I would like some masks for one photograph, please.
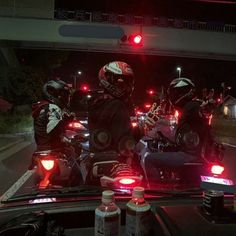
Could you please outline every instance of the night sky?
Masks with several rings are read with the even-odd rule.
[[[222,93],[221,83],[225,82],[227,86],[232,86],[231,94],[236,96],[236,89],[235,91],[236,83],[236,62],[232,61],[224,61],[200,59],[156,56],[135,55],[131,55],[103,53],[72,52],[67,61],[61,68],[57,69],[56,73],[62,77],[65,80],[73,83],[73,78],[69,75],[79,70],[83,71],[83,75],[79,77],[80,84],[89,83],[94,89],[96,86],[98,81],[97,77],[99,69],[108,62],[115,60],[119,60],[124,61],[131,65],[135,74],[135,88],[134,97],[138,103],[144,98],[148,89],[153,88],[160,92],[162,86],[166,89],[171,80],[179,76],[176,69],[179,65],[182,69],[181,76],[191,78],[196,84],[199,93],[204,86],[209,89],[214,88],[217,94]]]

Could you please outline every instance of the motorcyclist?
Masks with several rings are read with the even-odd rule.
[[[206,115],[204,116],[209,118],[216,107],[216,102],[214,98],[214,90],[213,88],[211,89],[210,90],[208,94],[206,89],[205,92],[205,96],[203,96],[202,101],[201,107],[202,109],[202,113],[203,113]]]
[[[166,131],[170,130],[169,127],[169,123],[167,126],[166,118],[172,116],[173,116],[173,106],[172,106],[167,98],[164,98],[166,99],[162,99],[158,104],[158,101],[154,102],[151,107],[150,109],[146,114],[145,119],[141,122],[144,124],[142,124],[145,136],[147,138],[155,139],[159,137],[158,133],[163,131],[164,128]]]
[[[130,118],[131,110],[131,95],[134,89],[134,74],[132,68],[126,62],[118,61],[113,61],[105,65],[100,69],[98,77],[100,86],[102,90],[98,92],[94,99],[89,103],[89,119],[90,141],[90,150],[95,153],[113,150],[123,155],[130,155],[135,144],[135,140],[132,131]]]
[[[155,179],[156,168],[163,166],[173,167],[177,167],[182,166],[186,163],[196,161],[197,159],[205,156],[204,154],[206,151],[207,143],[212,143],[211,129],[205,119],[204,115],[202,111],[202,101],[197,99],[195,93],[195,85],[191,79],[185,78],[179,78],[172,80],[167,91],[169,100],[174,109],[178,110],[180,115],[176,129],[174,139],[176,140],[173,144],[174,148],[174,152],[164,152],[157,155],[153,154],[148,155],[145,160],[145,166],[147,174],[149,179]],[[148,122],[150,124],[150,118]]]
[[[65,126],[70,119],[73,119],[73,115],[69,112],[67,108],[69,103],[70,95],[70,90],[67,84],[60,80],[49,80],[43,87],[43,92],[44,100],[38,102],[32,105],[32,114],[34,121],[34,134],[35,140],[37,147],[37,151],[49,150],[58,149],[63,149],[70,140],[64,136]]]
[[[168,89],[169,99],[174,108],[181,114],[179,118],[175,136],[175,140],[180,150],[184,151],[188,153],[196,156],[200,156],[202,151],[203,146],[206,141],[210,136],[210,131],[209,126],[205,119],[204,115],[202,111],[202,101],[196,98],[195,88],[195,84],[190,79],[186,78],[177,78],[172,81]]]
[[[69,139],[65,135],[66,125],[74,119],[74,113],[69,112],[68,108],[70,99],[70,89],[64,81],[60,80],[49,80],[43,87],[43,92],[44,100],[38,102],[32,105],[32,116],[34,120],[34,136],[37,147],[36,151],[48,153],[48,152],[55,151],[68,161],[71,170],[70,175],[68,178],[68,184],[81,184],[82,179],[81,174],[80,168],[77,162],[77,158],[81,153],[81,148],[80,144],[76,138]],[[34,154],[29,167],[29,169],[33,169],[35,165]]]

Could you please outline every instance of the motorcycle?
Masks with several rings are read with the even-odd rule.
[[[35,169],[35,173],[34,184],[40,189],[44,189],[51,186],[73,186],[78,185],[82,183],[82,179],[80,171],[79,163],[79,159],[82,149],[81,143],[86,139],[86,128],[78,121],[73,121],[68,124],[65,131],[65,138],[67,141],[67,145],[61,149],[46,150],[40,151],[35,151],[32,155],[32,160],[30,165],[28,169]]]
[[[210,143],[205,142],[203,146],[203,151],[201,155],[193,158],[185,152],[181,151],[177,145],[176,140],[182,137],[178,137],[182,133],[177,133],[179,112],[174,112],[173,115],[164,116],[160,119],[159,115],[156,127],[150,132],[150,136],[143,137],[137,145],[136,148],[145,177],[149,185],[174,183],[183,185],[184,183],[193,185],[194,186],[199,186],[201,180],[200,176],[206,176],[223,175],[224,169],[222,162],[224,154],[224,149],[223,145],[213,141]],[[190,132],[188,136],[190,146],[195,142],[199,142],[195,134]],[[152,180],[149,172],[155,172],[152,176]],[[155,171],[153,168],[155,164]],[[156,178],[153,178],[154,174]]]
[[[158,158],[154,165],[159,165],[156,162],[161,165],[156,167],[156,176],[154,180],[154,184],[167,184],[174,181],[176,184],[184,182],[188,184],[190,183],[195,186],[199,186],[201,180],[200,176],[224,176],[224,167],[222,162],[225,150],[223,145],[214,141],[213,137],[209,136],[210,141],[203,141],[204,144],[200,155],[193,160],[189,161],[178,161],[178,157],[181,160],[187,154],[179,149],[178,140],[180,140],[184,137],[190,145],[196,146],[194,142],[198,143],[199,139],[197,135],[189,129],[187,130],[188,126],[184,127],[182,125],[182,131],[187,131],[187,135],[183,136],[185,132],[180,132],[179,120],[181,117],[181,112],[173,109],[166,113],[162,107],[154,103],[153,105],[143,118],[139,120],[140,124],[147,129],[146,136],[143,137],[136,146],[136,151],[138,154],[142,168],[148,183],[152,182],[147,175],[152,170],[147,170],[145,163],[149,158],[153,159]],[[210,130],[211,126],[213,108],[206,103],[201,106],[202,119],[204,119]],[[177,160],[178,166],[172,163],[174,159]],[[146,126],[151,124],[151,128]],[[152,164],[148,166],[152,169]],[[162,163],[160,164],[160,157]]]
[[[77,135],[80,134],[84,134],[84,140],[80,143],[82,148],[80,157],[78,161],[84,185],[99,185],[103,187],[109,187],[123,189],[121,188],[127,189],[132,188],[141,184],[143,180],[143,175],[139,171],[137,167],[137,169],[130,165],[126,163],[127,158],[121,155],[114,151],[103,151],[95,153],[91,153],[89,147],[89,136],[88,123],[80,120],[79,121],[80,124],[76,124],[77,121],[71,122],[69,125],[70,130],[73,128]],[[136,121],[132,120],[131,124],[134,130],[136,127]],[[79,129],[81,123],[84,128],[82,131],[80,127]],[[83,119],[86,121],[88,119]]]
[[[124,159],[118,153],[111,151],[112,152],[91,153],[89,149],[89,136],[88,129],[79,121],[74,121],[69,123],[66,129],[65,133],[71,141],[71,145],[63,152],[60,150],[56,150],[38,151],[34,152],[32,157],[33,163],[29,169],[35,166],[36,167],[35,180],[36,185],[41,189],[56,185],[63,186],[72,186],[80,184],[91,185],[101,185],[102,187],[129,188],[140,185],[143,177],[129,165],[125,163]]]
[[[136,170],[130,165],[125,162],[124,157],[121,157],[118,153],[113,151],[108,152],[94,153],[86,153],[82,159],[80,163],[81,172],[83,177],[84,183],[92,185],[100,185],[103,187],[109,187],[123,189],[130,189],[135,186],[139,186],[142,184],[143,176]]]

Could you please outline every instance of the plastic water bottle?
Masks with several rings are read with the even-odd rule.
[[[132,199],[127,203],[126,216],[126,234],[129,236],[142,236],[151,235],[150,231],[151,229],[149,219],[150,212],[151,212],[149,203],[146,202],[144,198],[144,188],[140,187],[134,187],[132,195]]]
[[[114,192],[109,190],[107,190],[102,192],[102,203],[95,211],[95,236],[119,236],[120,234],[120,216],[121,212],[118,206],[115,204],[114,199]]]

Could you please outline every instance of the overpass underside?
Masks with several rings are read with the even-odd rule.
[[[129,25],[120,25],[104,23],[68,21],[47,19],[14,18],[0,17],[0,28],[5,29],[0,32],[0,47],[7,48],[24,48],[41,49],[62,50],[85,51],[134,54],[156,55],[212,59],[227,60],[236,60],[236,33],[214,32],[199,30],[179,29],[151,26]],[[128,43],[124,43],[120,40],[123,35],[129,35],[136,33],[141,33],[143,37],[143,45],[139,47],[135,47]]]

